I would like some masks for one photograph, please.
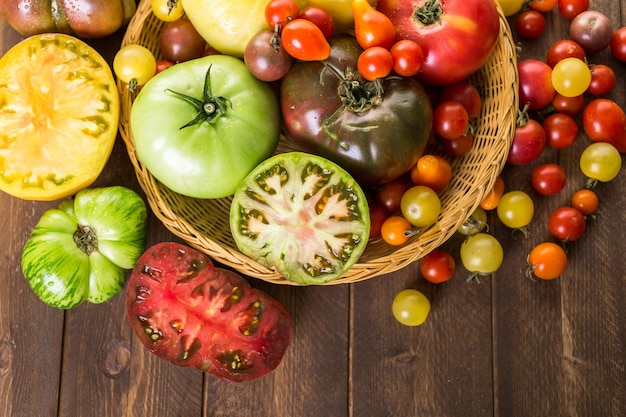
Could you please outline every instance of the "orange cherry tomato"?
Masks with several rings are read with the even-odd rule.
[[[366,49],[361,53],[357,61],[357,67],[360,74],[368,81],[373,81],[377,79],[386,77],[391,73],[393,66],[393,59],[389,50],[379,46],[375,46]]]
[[[588,216],[593,214],[597,210],[599,203],[598,197],[596,193],[589,189],[581,189],[573,194],[571,198],[571,206],[579,210],[583,215]]]
[[[558,0],[532,0],[528,2],[528,7],[533,10],[538,12],[545,13],[546,13],[552,10],[557,4]]]
[[[553,242],[543,242],[534,247],[529,254],[528,259],[529,270],[527,272],[527,276],[531,274],[543,280],[550,280],[555,279],[562,275],[567,266],[567,254],[561,246]]]
[[[416,75],[420,70],[425,60],[424,53],[420,45],[412,40],[408,39],[403,39],[394,43],[390,50],[393,60],[393,69],[399,76],[410,77]]]
[[[397,246],[405,244],[409,239],[411,234],[412,226],[403,216],[398,215],[394,215],[387,218],[383,223],[381,227],[381,235],[384,241],[390,245]]]
[[[498,175],[491,190],[487,194],[481,202],[480,205],[484,210],[494,210],[497,206],[504,192],[505,186],[503,179]]]
[[[387,49],[391,48],[395,42],[396,38],[396,31],[394,25],[390,19],[384,14],[375,9],[367,0],[352,0],[352,9],[354,17],[354,26],[355,36],[360,46],[364,49],[374,46],[380,46]]]
[[[284,25],[281,34],[281,38],[283,47],[288,54],[297,59],[304,61],[321,61],[327,59],[330,55],[331,47],[320,28],[314,23],[305,19],[298,18],[291,21]]]
[[[445,189],[451,181],[452,175],[452,170],[451,165],[448,160],[438,155],[434,155],[426,154],[421,157],[411,171],[411,179],[414,185],[423,185],[431,188],[438,193]]]

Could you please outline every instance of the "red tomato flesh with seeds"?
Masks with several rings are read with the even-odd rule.
[[[238,382],[254,380],[270,372],[278,366],[290,342],[291,328],[290,316],[280,303],[268,295],[251,287],[243,277],[232,271],[215,267],[209,258],[203,253],[179,243],[165,242],[152,246],[139,259],[129,279],[126,301],[128,319],[136,335],[149,351],[166,360],[180,366],[195,367],[229,381]]]

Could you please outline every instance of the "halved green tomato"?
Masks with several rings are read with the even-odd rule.
[[[20,198],[30,200],[54,200],[69,196],[93,183],[103,169],[109,157],[117,135],[120,106],[114,78],[107,62],[92,47],[74,37],[62,34],[42,34],[27,38],[10,49],[0,60],[0,190]]]
[[[234,195],[230,213],[230,227],[236,243],[240,251],[265,266],[274,267],[286,279],[303,285],[320,284],[340,278],[359,259],[367,244],[370,226],[368,203],[362,189],[349,173],[331,161],[315,155],[298,152],[289,152],[275,155],[263,162],[248,175]]]

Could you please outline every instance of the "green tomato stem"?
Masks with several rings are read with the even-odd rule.
[[[98,241],[97,237],[96,232],[91,226],[79,224],[76,230],[73,235],[73,239],[79,249],[89,256],[92,253],[98,251]]]

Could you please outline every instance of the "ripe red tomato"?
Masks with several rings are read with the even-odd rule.
[[[579,129],[578,124],[574,118],[564,113],[553,113],[545,119],[542,125],[546,134],[546,140],[548,145],[556,149],[563,149],[568,147],[574,143],[577,137]]]
[[[454,274],[456,265],[453,256],[448,252],[442,249],[437,249],[425,255],[420,264],[420,271],[425,280],[431,283],[438,284],[450,280]]]
[[[550,11],[555,7],[557,6],[557,0],[532,0],[528,2],[528,7],[533,10],[543,13],[546,13]]]
[[[570,39],[562,39],[553,43],[548,50],[546,54],[546,62],[552,69],[556,64],[556,63],[563,59],[572,57],[582,59],[584,62],[586,58],[586,53],[583,47],[576,42]]]
[[[611,92],[616,82],[616,76],[612,68],[604,64],[594,64],[590,66],[591,72],[591,81],[587,91],[590,94],[598,96],[607,94]]]
[[[465,79],[481,67],[489,57],[495,46],[500,32],[500,21],[494,1],[474,0],[454,0],[412,1],[378,0],[377,9],[388,17],[392,22],[397,34],[397,39],[410,39],[418,43],[425,52],[425,62],[417,77],[427,84],[444,85]]]
[[[541,195],[546,196],[557,194],[563,189],[566,181],[566,174],[562,167],[557,164],[551,163],[538,165],[531,174],[531,184],[534,190]]]
[[[626,62],[626,27],[621,27],[615,31],[611,39],[610,46],[611,52],[614,57],[618,60],[622,62]]]
[[[513,165],[520,165],[527,164],[537,159],[544,150],[546,142],[546,134],[541,124],[537,121],[533,119],[529,119],[525,124],[516,127],[512,144],[507,158],[507,162]]]
[[[320,29],[324,35],[326,39],[330,39],[334,33],[335,27],[334,20],[332,16],[325,8],[319,6],[311,5],[306,7],[300,11],[299,17],[303,19],[308,20],[316,24]]]
[[[457,158],[466,154],[472,147],[474,141],[472,132],[470,131],[458,138],[449,140],[443,140],[442,145],[444,152],[449,156],[453,158]]]
[[[531,39],[539,37],[544,32],[546,25],[546,20],[543,14],[534,10],[526,10],[518,15],[516,22],[516,29],[519,35],[524,38]]]
[[[554,107],[556,111],[573,117],[580,113],[583,108],[585,103],[585,99],[584,95],[582,95],[571,97],[567,97],[560,94],[556,93],[551,103]]]
[[[352,8],[354,19],[354,28],[355,36],[360,46],[364,49],[375,46],[384,47],[382,48],[390,49],[396,40],[396,31],[392,22],[386,15],[375,8],[366,0],[352,0]]]
[[[290,21],[299,17],[299,5],[293,0],[271,0],[266,6],[264,12],[266,21],[271,28],[274,29],[276,25],[283,25]]]
[[[554,238],[563,242],[572,242],[581,238],[586,228],[586,221],[584,216],[578,209],[568,206],[556,208],[549,217],[548,224],[549,229]]]
[[[558,9],[561,15],[567,19],[571,20],[572,19],[584,11],[588,10],[589,6],[589,0],[558,0]]]
[[[439,103],[435,108],[433,115],[433,130],[438,136],[444,139],[456,139],[465,134],[469,126],[469,118],[468,113],[464,106],[460,102],[451,100]]]
[[[528,106],[528,110],[538,110],[543,108],[551,103],[556,93],[551,80],[552,68],[544,62],[534,59],[524,59],[518,62],[519,82],[519,99],[520,107]]]
[[[462,104],[466,110],[470,119],[478,118],[482,105],[482,99],[480,93],[475,85],[467,80],[462,80],[455,83],[449,84],[443,87],[440,93],[439,101],[456,101]]]
[[[331,47],[320,28],[309,20],[297,18],[284,25],[281,34],[282,45],[287,53],[293,57],[302,61],[321,61],[327,59],[330,55]]]
[[[583,110],[582,119],[583,128],[588,137],[595,142],[608,142],[612,144],[621,152],[626,152],[626,115],[622,109],[615,101],[604,98],[601,98],[590,101]]]
[[[422,48],[416,42],[406,39],[395,42],[390,50],[393,60],[393,69],[398,75],[408,77],[416,75],[420,70],[424,62],[424,54]]]
[[[381,78],[387,77],[391,72],[393,68],[393,58],[390,51],[388,49],[378,46],[374,46],[366,49],[360,54],[357,63],[357,68],[359,72],[366,80],[371,81]]]
[[[375,200],[390,213],[396,213],[400,212],[400,205],[403,194],[407,191],[408,187],[403,180],[395,180],[385,184],[375,192]]]
[[[163,242],[148,249],[139,259],[129,279],[126,300],[127,315],[131,326],[138,338],[150,352],[179,366],[195,367],[227,380],[237,382],[254,380],[270,372],[279,365],[290,341],[291,329],[291,319],[284,307],[276,300],[251,286],[241,275],[226,269],[217,268],[205,254],[179,243]]]
[[[370,227],[370,232],[369,239],[380,237],[381,233],[382,225],[388,216],[389,215],[385,208],[381,205],[375,202],[370,202],[369,205]]]

